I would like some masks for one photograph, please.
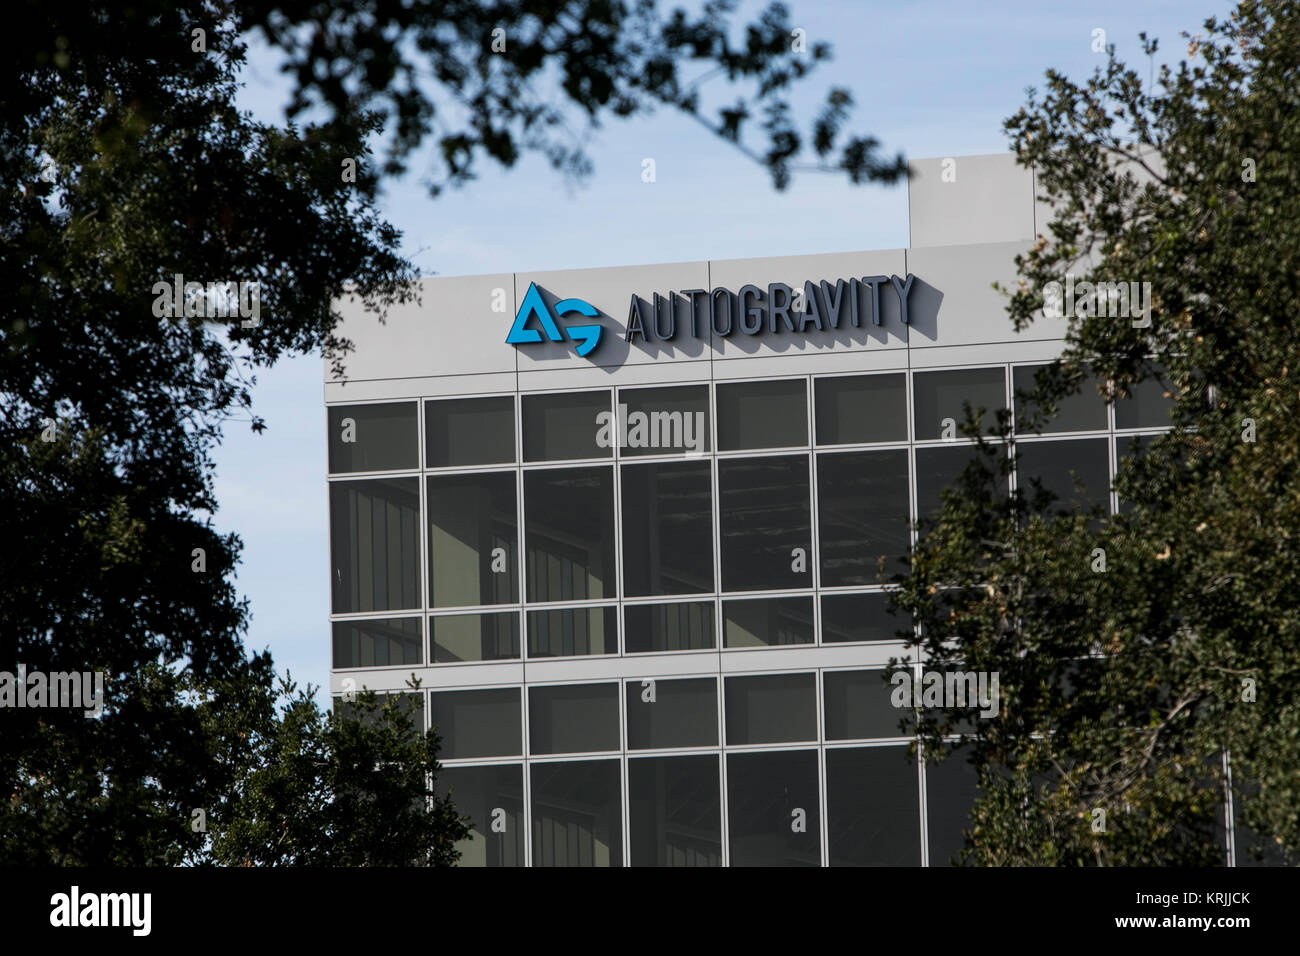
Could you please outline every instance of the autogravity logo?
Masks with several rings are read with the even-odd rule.
[[[563,342],[567,338],[575,341],[577,355],[584,357],[596,350],[601,338],[602,328],[599,324],[581,325],[570,325],[562,329],[556,319],[574,313],[591,318],[599,316],[598,310],[585,300],[574,298],[564,299],[556,302],[553,314],[546,304],[535,283],[530,284],[506,340],[510,344],[541,343],[544,332],[546,340],[553,342]],[[534,317],[540,323],[541,329],[526,327]]]

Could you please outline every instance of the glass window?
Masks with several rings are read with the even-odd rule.
[[[814,643],[813,599],[810,595],[793,597],[735,600],[723,602],[724,628],[724,646],[730,648]]]
[[[417,478],[394,478],[330,483],[332,587],[332,610],[337,613],[384,611],[419,608],[419,499]]]
[[[1156,367],[1154,377],[1148,378],[1131,387],[1129,397],[1115,400],[1115,420],[1117,429],[1138,428],[1169,428],[1174,424],[1169,411],[1174,407],[1176,391],[1173,385],[1167,381],[1162,368]]]
[[[335,668],[370,667],[397,665],[420,665],[423,659],[423,643],[419,617],[378,620],[335,622],[333,626],[333,662]]]
[[[912,724],[910,694],[905,708],[898,708],[893,705],[892,697],[895,687],[885,682],[882,670],[827,671],[823,675],[825,703],[825,732],[827,740],[837,740],[894,737],[911,732],[900,728],[905,722],[908,727]]]
[[[602,424],[598,418],[604,412],[607,419],[612,413],[610,392],[606,390],[587,392],[523,396],[522,403],[524,460],[527,462],[612,457],[612,442],[603,447],[596,442]]]
[[[515,462],[514,400],[512,396],[429,401],[425,402],[426,463],[428,467],[440,467],[508,463]]]
[[[340,406],[328,407],[329,449],[329,469],[331,473],[362,472],[418,468],[417,408],[414,402]]]
[[[927,813],[929,840],[929,866],[950,866],[965,847],[965,833],[971,828],[970,812],[978,795],[978,776],[974,767],[969,763],[965,752],[960,751],[949,754],[942,763],[927,762],[925,772],[927,784]]]
[[[601,683],[596,684],[544,686],[534,686],[529,689],[529,732],[531,753],[535,755],[619,750],[619,724],[618,683]]]
[[[532,800],[532,837],[533,865],[541,867],[605,867],[622,865],[622,807],[619,760],[589,760],[532,763],[530,769]]]
[[[822,587],[855,586],[882,583],[878,563],[882,557],[887,559],[883,574],[888,576],[906,569],[903,559],[910,549],[910,516],[908,462],[907,451],[901,450],[818,454],[817,459],[819,542]]]
[[[715,755],[637,758],[628,761],[630,860],[633,866],[717,867],[721,865],[721,827],[719,758]]]
[[[627,409],[619,408],[620,420],[627,420],[626,441],[621,442],[621,455],[630,456],[675,453],[705,453],[710,451],[707,385],[620,389],[617,400]]]
[[[1096,504],[1106,506],[1109,500],[1109,441],[1105,438],[1063,441],[1017,443],[1017,487],[1028,502],[1032,503],[1036,496],[1035,480],[1053,497],[1046,507],[1049,512],[1086,510]],[[1076,489],[1076,480],[1082,484],[1082,491]]]
[[[614,597],[614,532],[612,472],[610,467],[552,469],[526,472],[524,476],[527,560],[527,601],[567,601]]]
[[[726,678],[726,744],[731,745],[778,743],[817,740],[815,674],[803,673],[733,677]]]
[[[431,694],[430,722],[441,738],[440,757],[447,759],[517,756],[522,753],[522,734],[520,692],[519,687],[487,690],[437,691]]]
[[[1094,377],[1084,381],[1079,392],[1061,398],[1058,402],[1058,412],[1033,434],[1091,430],[1104,430],[1108,427],[1105,403],[1098,390],[1101,379]],[[1039,409],[1030,406],[1028,399],[1034,391],[1039,370],[1049,368],[1048,364],[1013,367],[1013,389],[1017,415],[1017,430],[1028,432],[1026,414]]]
[[[415,735],[423,734],[425,730],[425,720],[424,697],[423,693],[395,692],[395,693],[376,693],[378,707],[365,716],[364,721],[365,726],[374,726],[380,721],[383,708],[392,700],[398,709],[406,714],[411,720],[411,728]],[[343,720],[361,719],[357,703],[338,697],[334,701],[336,714]]]
[[[980,419],[981,432],[985,433],[997,423],[996,411],[1005,407],[1005,380],[1003,368],[998,367],[939,371],[917,372],[913,375],[915,422],[915,436],[917,440],[945,438],[945,419],[952,419],[955,430],[948,432],[962,438],[960,429],[966,418],[964,403],[968,403],[973,412],[983,407],[986,411]]]
[[[821,861],[818,773],[817,753],[813,751],[727,754],[727,776],[730,862],[732,866],[819,866]]]
[[[808,569],[811,557],[810,492],[808,461],[805,455],[793,455],[718,461],[720,505],[722,588],[726,591],[811,587],[812,577]]]
[[[461,855],[457,865],[464,867],[518,867],[524,865],[523,775],[521,765],[514,764],[505,766],[443,767],[438,770],[435,780],[435,793],[440,797],[450,796],[458,815],[470,817],[471,835],[455,844]]]
[[[803,379],[730,383],[717,385],[719,451],[727,451],[807,445],[808,441],[806,397],[806,385]]]
[[[828,594],[822,596],[822,642],[827,643],[872,641],[898,641],[900,630],[910,633],[911,629],[906,617],[893,614],[888,610],[888,594],[883,591],[863,594]]]
[[[713,591],[712,504],[711,466],[708,461],[625,465],[621,467],[624,595],[643,596],[708,592]]]
[[[701,746],[717,746],[718,740],[717,685],[713,678],[699,679],[663,679],[629,680],[626,684],[627,730],[628,748],[634,750]]]
[[[429,618],[434,663],[441,663],[519,659],[520,653],[519,614],[513,611],[486,614],[440,615]]]
[[[833,866],[919,866],[921,862],[921,837],[917,768],[909,763],[904,747],[878,747],[874,748],[835,748],[826,750],[828,834],[829,863]]]
[[[821,378],[814,379],[817,444],[843,444],[900,441],[907,441],[907,409],[905,375],[900,373]]]
[[[666,604],[624,605],[624,638],[626,653],[634,653],[710,649],[716,646],[714,635],[714,602],[697,602]]]
[[[533,658],[548,657],[617,654],[617,612],[615,607],[597,607],[593,608],[563,609],[528,612],[528,655]]]
[[[429,573],[430,603],[432,607],[449,607],[511,603],[517,601],[517,551],[516,478],[512,471],[427,477],[427,506],[429,533]]]
[[[916,449],[916,474],[918,515],[923,518],[930,516],[940,507],[942,491],[949,488],[957,489],[963,472],[970,460],[979,458],[990,472],[994,474],[999,495],[1006,496],[1008,487],[1006,476],[994,470],[997,462],[980,456],[976,445],[959,445],[951,447],[929,447]],[[1006,450],[1001,446],[995,446],[999,455],[1004,455]]]

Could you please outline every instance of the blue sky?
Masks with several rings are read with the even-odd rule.
[[[431,170],[417,161],[405,179],[387,184],[380,210],[403,232],[403,251],[424,275],[457,275],[894,248],[908,245],[906,187],[852,186],[843,177],[818,173],[797,175],[788,190],[777,194],[764,170],[690,120],[662,110],[655,115],[607,123],[584,138],[595,173],[580,186],[567,182],[538,156],[527,156],[509,171],[483,164],[476,181],[434,200],[422,185]],[[1082,80],[1105,59],[1091,50],[1094,29],[1101,28],[1126,63],[1148,68],[1137,34],[1143,31],[1161,40],[1156,62],[1177,62],[1187,47],[1179,32],[1197,33],[1207,16],[1225,17],[1233,5],[1205,0],[1127,0],[1123,2],[845,2],[792,0],[790,22],[806,31],[809,43],[828,40],[835,56],[805,83],[814,103],[833,85],[851,88],[857,103],[849,130],[878,137],[887,156],[899,150],[910,158],[1006,152],[1008,145],[1001,123],[1023,103],[1027,86],[1041,86],[1048,67]],[[290,358],[258,374],[252,402],[269,427],[259,436],[240,423],[230,425],[217,455],[218,528],[239,533],[245,546],[236,584],[251,606],[249,649],[270,649],[281,672],[287,667],[300,684],[327,685],[330,664],[325,421],[322,360],[313,355]],[[274,58],[254,45],[245,77],[243,105],[264,119],[280,119],[286,91]],[[656,182],[641,181],[644,158],[655,159]],[[752,14],[762,6],[748,3],[741,12]]]

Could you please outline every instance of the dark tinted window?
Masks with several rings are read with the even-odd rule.
[[[418,478],[394,478],[330,483],[331,520],[332,608],[337,613],[401,610],[419,608],[419,511]]]
[[[528,657],[548,657],[617,654],[617,610],[612,607],[564,609],[528,612]]]
[[[624,605],[624,636],[626,653],[634,653],[702,649],[716,647],[714,635],[714,604],[710,601],[674,604]]]
[[[510,396],[430,401],[425,403],[426,464],[430,467],[456,466],[515,462],[514,398]]]
[[[1093,378],[1085,381],[1079,392],[1062,398],[1058,402],[1058,413],[1042,424],[1034,433],[1048,433],[1089,430],[1104,430],[1108,427],[1106,405],[1097,389],[1101,379]],[[1022,432],[1029,431],[1027,416],[1030,412],[1039,410],[1028,402],[1028,398],[1034,391],[1037,372],[1047,366],[1017,366],[1013,370],[1013,394],[1017,415],[1017,430]]]
[[[817,753],[813,751],[787,751],[770,753],[732,753],[727,756],[727,774],[730,862],[734,866],[820,866],[820,821]]]
[[[495,472],[486,474],[448,475],[427,478],[427,507],[429,530],[429,574],[431,607],[451,607],[511,603],[517,600],[517,550],[516,480],[514,472]]]
[[[619,749],[619,724],[618,685],[613,683],[578,685],[536,686],[529,688],[529,731],[531,754],[575,753]]]
[[[732,600],[723,602],[724,628],[724,646],[729,648],[799,644],[810,644],[814,642],[813,602],[812,596]]]
[[[718,462],[720,504],[722,588],[727,591],[810,587],[812,582],[809,562],[814,559],[811,551],[810,492],[807,456],[801,455],[722,460]]]
[[[931,515],[940,507],[942,491],[948,488],[961,489],[959,481],[964,469],[971,460],[978,458],[984,466],[995,478],[998,496],[1006,496],[1008,487],[1006,476],[997,470],[997,461],[980,455],[975,445],[959,445],[951,447],[929,447],[916,449],[916,474],[918,515],[924,518]],[[998,456],[1005,455],[1005,447],[995,446]]]
[[[626,597],[708,592],[713,590],[712,505],[711,465],[707,461],[626,465],[621,468],[624,589]]]
[[[378,620],[335,622],[333,626],[334,668],[422,664],[423,657],[420,618],[399,618]]]
[[[526,520],[527,572],[527,600],[532,601],[581,600],[614,596],[614,528],[612,472],[608,466],[527,471],[524,477]]]
[[[358,472],[417,468],[418,461],[417,410],[414,402],[344,406],[332,406],[328,409],[329,447],[329,470],[333,473]]]
[[[620,765],[618,759],[533,763],[530,768],[532,800],[532,845],[534,866],[583,867],[622,866],[622,827]]]
[[[1017,444],[1017,486],[1028,502],[1033,502],[1037,491],[1035,481],[1054,498],[1046,507],[1049,512],[1085,510],[1095,504],[1106,506],[1109,499],[1109,441],[1104,438],[1066,441],[1022,442]]]
[[[633,758],[628,763],[630,858],[632,866],[721,866],[721,825],[719,759],[716,755]]]
[[[520,655],[519,614],[514,611],[487,614],[439,615],[430,618],[431,641],[434,663],[517,659]]]
[[[1157,369],[1155,375],[1131,387],[1129,397],[1116,399],[1115,414],[1116,427],[1120,429],[1153,427],[1171,428],[1173,421],[1170,414],[1176,392],[1173,385],[1167,381],[1161,370]]]
[[[899,726],[905,719],[910,726],[910,694],[905,708],[895,708],[892,701],[894,686],[884,681],[883,670],[827,671],[823,674],[826,740],[833,740],[894,737],[907,733]]]
[[[978,777],[974,768],[967,760],[967,752],[963,750],[950,754],[941,764],[927,763],[926,768],[928,821],[930,866],[945,866],[958,857],[965,844],[964,833],[970,829],[970,811],[978,794]]]
[[[888,595],[881,592],[862,594],[828,594],[822,596],[822,642],[827,643],[870,641],[899,641],[898,631],[911,631],[907,618],[891,614],[888,610]]]
[[[520,692],[518,688],[484,690],[440,691],[431,694],[430,722],[441,737],[440,757],[447,759],[516,756],[522,754],[522,734]]]
[[[817,455],[819,542],[821,566],[821,584],[826,587],[882,584],[882,572],[878,571],[878,561],[887,558],[883,573],[885,578],[904,569],[902,558],[910,548],[908,456],[906,450],[855,452]]]
[[[470,818],[471,834],[468,839],[457,842],[456,847],[462,854],[456,865],[466,867],[524,866],[523,782],[522,767],[516,764],[503,766],[461,767],[444,767],[439,769],[435,779],[435,791],[439,797],[450,796],[458,814]]]
[[[985,413],[980,420],[981,433],[996,425],[996,411],[1005,407],[1005,381],[1003,368],[978,368],[972,369],[918,372],[913,377],[915,420],[915,437],[919,440],[945,438],[945,419],[952,419],[957,437],[961,437],[960,427],[965,421],[964,403],[968,403],[973,412],[983,407]]]
[[[815,676],[809,673],[732,677],[726,678],[726,744],[733,745],[795,742],[817,740]]]
[[[537,461],[607,457],[612,456],[612,445],[602,447],[596,442],[600,425],[597,418],[601,413],[612,414],[610,392],[603,391],[523,396],[522,401],[524,461]]]
[[[827,749],[826,756],[828,834],[829,859],[832,866],[919,866],[922,861],[917,767],[909,763],[903,746],[870,748]]]
[[[718,739],[717,683],[711,678],[701,679],[650,679],[629,681],[626,685],[627,731],[629,749],[650,749],[717,745]]]
[[[907,410],[905,377],[903,373],[821,378],[814,380],[815,397],[816,437],[818,444],[841,444],[898,441],[907,441]]]
[[[719,447],[721,451],[806,445],[808,441],[805,380],[790,380],[718,384],[717,388]]]
[[[620,389],[617,400],[625,406],[628,432],[621,450],[623,456],[678,453],[702,453],[710,451],[707,385]]]

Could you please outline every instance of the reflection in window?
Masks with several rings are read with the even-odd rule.
[[[624,605],[624,636],[626,653],[636,653],[704,649],[715,648],[714,629],[714,606],[712,601],[683,603],[638,605]]]
[[[511,603],[517,600],[516,571],[517,520],[516,515],[516,480],[513,471],[479,474],[447,475],[427,478],[427,504],[429,533],[429,568],[431,607],[451,607]]]
[[[720,507],[722,582],[724,591],[776,589],[810,587],[813,579],[808,565],[811,559],[810,485],[807,455],[791,455],[718,461]]]
[[[821,861],[817,751],[768,752],[727,754],[727,778],[730,862],[732,866],[819,866]]]
[[[329,451],[329,469],[331,473],[361,472],[417,468],[418,463],[417,409],[414,402],[362,405],[328,407]]]
[[[430,696],[430,721],[441,738],[440,757],[447,759],[517,756],[522,753],[522,734],[520,688],[496,689],[452,691],[435,691]]]
[[[519,615],[514,610],[500,613],[441,615],[430,617],[430,628],[434,663],[443,663],[516,659],[520,657]]]
[[[1107,426],[1107,412],[1105,403],[1098,389],[1101,379],[1095,377],[1084,380],[1079,392],[1062,397],[1057,403],[1058,413],[1042,425],[1034,434],[1092,430],[1105,430]],[[1038,414],[1041,410],[1039,406],[1033,406],[1028,400],[1036,389],[1036,378],[1040,370],[1050,367],[1046,365],[1034,365],[1013,367],[1013,389],[1017,418],[1016,426],[1018,431],[1027,431],[1027,416],[1031,413]]]
[[[960,430],[966,419],[964,405],[969,404],[971,411],[986,410],[980,420],[980,431],[985,433],[997,423],[996,412],[1006,406],[1004,370],[1000,367],[920,372],[913,374],[915,438],[919,440],[936,439],[953,436],[962,437]],[[946,419],[951,419],[955,429],[945,436]]]
[[[714,755],[639,758],[628,761],[630,857],[632,866],[716,867],[721,865],[721,813],[718,757]]]
[[[333,626],[333,660],[335,668],[392,666],[390,665],[417,665],[422,663],[422,636],[419,617],[375,620],[335,622]]]
[[[646,437],[652,444],[634,448],[632,435],[619,453],[624,456],[705,453],[711,450],[708,411],[708,387],[704,385],[619,389],[618,401],[627,407],[628,422],[636,421],[630,417],[635,413],[644,413],[650,426]],[[667,436],[676,436],[683,440],[675,444],[663,440]],[[693,448],[687,446],[688,427]]]
[[[810,673],[726,677],[726,744],[737,745],[814,741],[817,737],[815,676]]]
[[[1109,500],[1109,442],[1104,438],[1065,441],[1023,442],[1017,444],[1017,486],[1027,502],[1032,504],[1036,496],[1035,479],[1053,499],[1045,507],[1049,513],[1082,511],[1097,505],[1105,506]],[[1082,490],[1075,489],[1076,480],[1082,484]]]
[[[814,643],[813,600],[811,596],[731,600],[723,602],[725,646],[729,648],[802,644]]]
[[[419,512],[418,478],[394,478],[330,483],[332,586],[332,609],[337,613],[384,611],[419,608],[420,603],[418,588],[419,549],[418,538]]]
[[[468,839],[455,843],[461,855],[457,865],[464,867],[518,867],[524,865],[523,773],[520,764],[493,766],[440,768],[435,779],[435,792],[440,798],[450,795],[458,815],[470,817],[471,834]]]
[[[719,451],[798,446],[808,444],[806,396],[806,385],[803,379],[731,383],[717,385]]]
[[[534,865],[562,867],[605,867],[622,865],[622,842],[620,764],[618,759],[532,763],[530,769],[532,800],[532,844]]]
[[[512,396],[429,401],[425,403],[426,463],[428,467],[443,467],[503,463],[514,463],[515,457],[514,401]]]
[[[553,469],[526,472],[524,476],[527,560],[527,601],[567,601],[613,597],[614,547],[613,493],[611,468],[599,467]]]
[[[822,587],[881,584],[877,561],[883,557],[889,560],[883,571],[886,576],[905,569],[902,558],[910,548],[908,458],[906,450],[823,454],[817,456],[819,543]]]
[[[652,596],[713,591],[712,512],[711,468],[708,461],[626,465],[621,468],[624,575],[625,596]]]
[[[975,445],[958,445],[951,447],[929,447],[916,449],[916,475],[918,515],[922,518],[932,517],[941,505],[941,494],[946,489],[961,489],[960,479],[968,463],[977,458],[990,474],[994,475],[996,494],[1005,497],[1008,493],[1007,477],[996,469],[998,465],[997,459],[982,456]],[[994,446],[999,457],[1006,454],[1003,446]]]
[[[828,837],[829,861],[832,866],[919,866],[922,860],[917,768],[909,764],[904,747],[878,747],[874,748],[827,749],[826,754]]]
[[[946,866],[958,858],[965,845],[965,834],[971,827],[970,812],[979,793],[977,772],[969,762],[965,750],[948,754],[942,763],[927,762],[925,772],[927,788],[927,815],[929,839],[929,866]]]
[[[718,741],[717,683],[713,678],[631,680],[626,683],[627,732],[628,748],[635,750],[703,746],[716,746]]]
[[[1177,391],[1173,385],[1165,380],[1163,368],[1156,367],[1154,376],[1146,379],[1130,387],[1129,397],[1115,400],[1115,420],[1117,429],[1138,428],[1167,428],[1172,426],[1171,410],[1174,406]]]
[[[528,654],[529,658],[613,654],[617,654],[617,610],[612,607],[528,611]]]
[[[907,733],[900,725],[904,720],[910,725],[911,707],[898,708],[892,705],[893,686],[885,682],[882,670],[827,671],[823,674],[825,731],[827,740],[837,740],[894,737]]]
[[[911,628],[906,618],[891,614],[888,609],[889,596],[884,591],[860,594],[826,594],[822,596],[822,642],[828,643],[871,641],[895,641],[900,639],[899,632],[911,633]]]
[[[597,445],[598,415],[611,412],[611,395],[607,389],[589,392],[535,395],[526,395],[522,397],[523,451],[525,462],[612,457],[612,448]]]
[[[818,378],[814,380],[816,419],[816,437],[818,444],[841,444],[907,441],[907,414],[905,377],[903,373]]]
[[[620,749],[618,684],[610,683],[529,687],[529,728],[530,750],[533,755],[592,752]]]

